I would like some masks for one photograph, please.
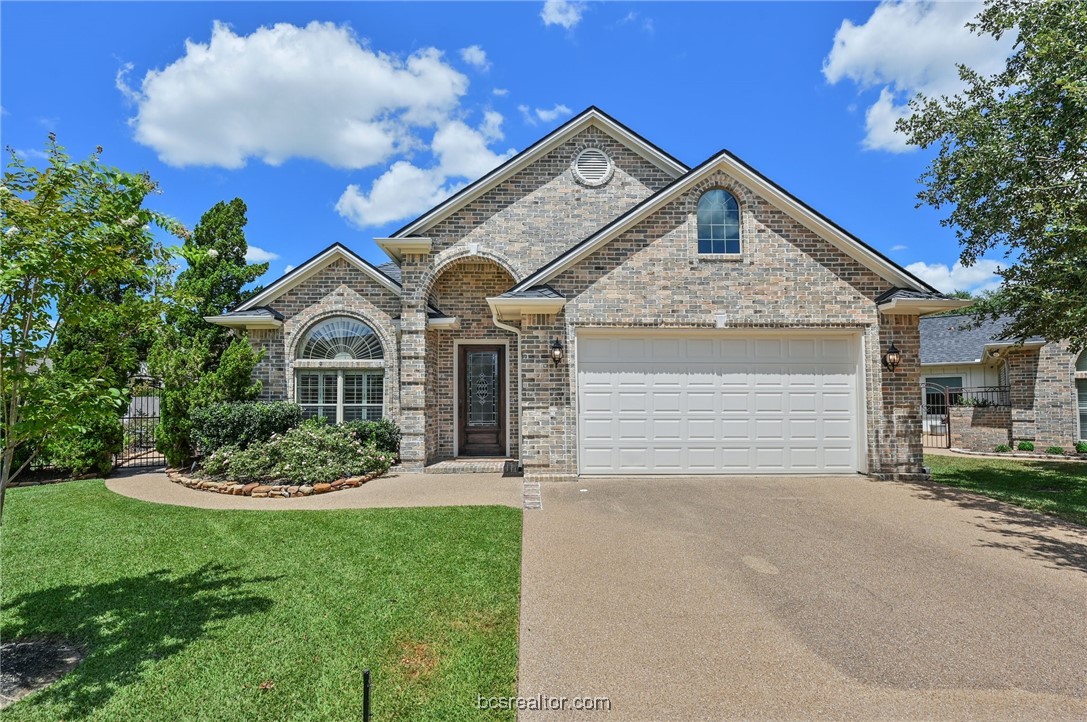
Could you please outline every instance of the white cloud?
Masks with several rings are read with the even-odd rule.
[[[273,252],[268,251],[257,246],[249,245],[246,252],[245,257],[246,261],[253,263],[262,263],[278,259],[279,255]]]
[[[495,88],[492,90],[492,94],[499,97],[503,97],[509,94],[509,90],[505,88]]]
[[[979,291],[996,289],[1002,281],[995,273],[1002,267],[999,262],[989,259],[979,259],[974,265],[967,267],[958,261],[950,268],[944,264],[930,264],[923,262],[916,262],[905,266],[907,270],[945,293],[957,290]]]
[[[907,250],[908,246],[901,244],[897,244],[891,247],[891,252],[897,252]]]
[[[296,266],[292,264],[288,264],[284,267],[283,274],[286,274],[293,270]]]
[[[585,3],[569,0],[545,0],[540,16],[546,26],[555,25],[560,25],[568,30],[574,28],[581,20],[585,7]]]
[[[907,112],[906,102],[918,91],[933,96],[956,93],[962,88],[956,65],[963,64],[983,74],[992,74],[1001,69],[1014,41],[1014,33],[1005,35],[999,42],[987,35],[976,35],[964,26],[981,10],[981,2],[903,2],[884,0],[863,24],[857,25],[845,19],[836,32],[831,50],[824,62],[823,73],[829,83],[835,84],[844,79],[850,80],[863,90],[881,86],[880,96],[866,111],[865,148],[901,152],[911,149],[894,129],[895,121]]]
[[[557,104],[552,108],[548,109],[544,108],[538,108],[532,109],[527,105],[523,104],[518,106],[518,109],[521,113],[525,122],[531,125],[535,125],[539,122],[549,123],[559,118],[570,115],[572,112],[570,108],[563,104]]]
[[[346,27],[316,21],[304,27],[283,23],[258,29],[248,36],[237,35],[227,25],[215,22],[209,43],[187,40],[184,55],[161,70],[148,71],[136,88],[127,83],[128,65],[117,74],[116,85],[138,108],[131,122],[137,141],[156,150],[161,160],[174,166],[205,165],[239,168],[251,157],[275,165],[293,157],[314,159],[336,167],[357,169],[385,162],[398,151],[416,145],[415,130],[436,126],[457,110],[469,84],[466,77],[446,63],[438,49],[424,48],[405,58],[372,50]]]
[[[479,45],[473,45],[460,50],[460,56],[464,62],[482,71],[486,71],[490,69],[491,65],[487,57],[485,50]]]
[[[475,180],[514,154],[513,148],[502,154],[489,150],[488,144],[502,139],[501,125],[503,118],[498,112],[486,111],[482,125],[474,129],[459,120],[444,123],[435,133],[430,146],[438,164],[429,168],[422,168],[407,161],[398,161],[372,183],[368,192],[363,192],[358,184],[349,185],[336,204],[336,210],[346,219],[360,227],[375,226],[416,215],[436,205],[463,186],[461,179]]]

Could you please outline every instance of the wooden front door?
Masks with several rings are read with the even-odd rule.
[[[459,456],[505,456],[505,347],[497,345],[463,345],[459,347],[458,412]]]

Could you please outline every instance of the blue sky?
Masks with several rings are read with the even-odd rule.
[[[378,263],[388,259],[372,242],[594,103],[691,166],[725,147],[878,249],[941,287],[981,289],[993,283],[994,259],[963,270],[952,231],[941,227],[936,210],[915,208],[916,183],[929,154],[905,149],[890,127],[911,93],[955,91],[957,61],[992,71],[1007,54],[1009,45],[975,37],[961,27],[979,8],[968,3],[584,3],[552,0],[510,3],[3,3],[0,7],[0,136],[33,162],[50,130],[79,158],[104,145],[104,162],[132,171],[149,171],[163,189],[149,203],[191,227],[214,202],[241,196],[249,206],[248,241],[272,260],[264,284],[336,240]]]

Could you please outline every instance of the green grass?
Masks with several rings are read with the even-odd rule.
[[[1080,524],[1087,525],[1087,464],[1082,463],[961,458],[929,454],[925,459],[926,465],[930,467],[934,481],[979,493],[983,495]]]
[[[3,711],[5,720],[361,720],[363,668],[372,668],[374,720],[514,719],[511,712],[483,713],[476,709],[476,695],[514,695],[516,679],[521,523],[519,510],[499,507],[321,511],[213,511],[149,504],[113,494],[98,480],[10,490],[2,532],[3,585],[0,636],[60,635],[86,645],[87,658],[71,675]]]

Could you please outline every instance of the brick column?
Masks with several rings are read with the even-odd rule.
[[[426,349],[427,299],[420,296],[419,287],[428,265],[429,254],[414,254],[403,257],[401,264],[401,270],[403,291],[401,299],[400,384],[401,463],[406,470],[423,470],[427,460],[425,438],[426,422],[425,395],[426,373]]]
[[[880,405],[875,409],[881,418],[874,419],[877,429],[875,436],[877,447],[870,455],[873,463],[871,471],[885,478],[911,479],[923,476],[923,461],[920,368],[920,341],[918,316],[881,314],[877,346],[868,360],[879,379]],[[881,359],[892,341],[901,353],[901,361],[893,373],[882,366]]]

